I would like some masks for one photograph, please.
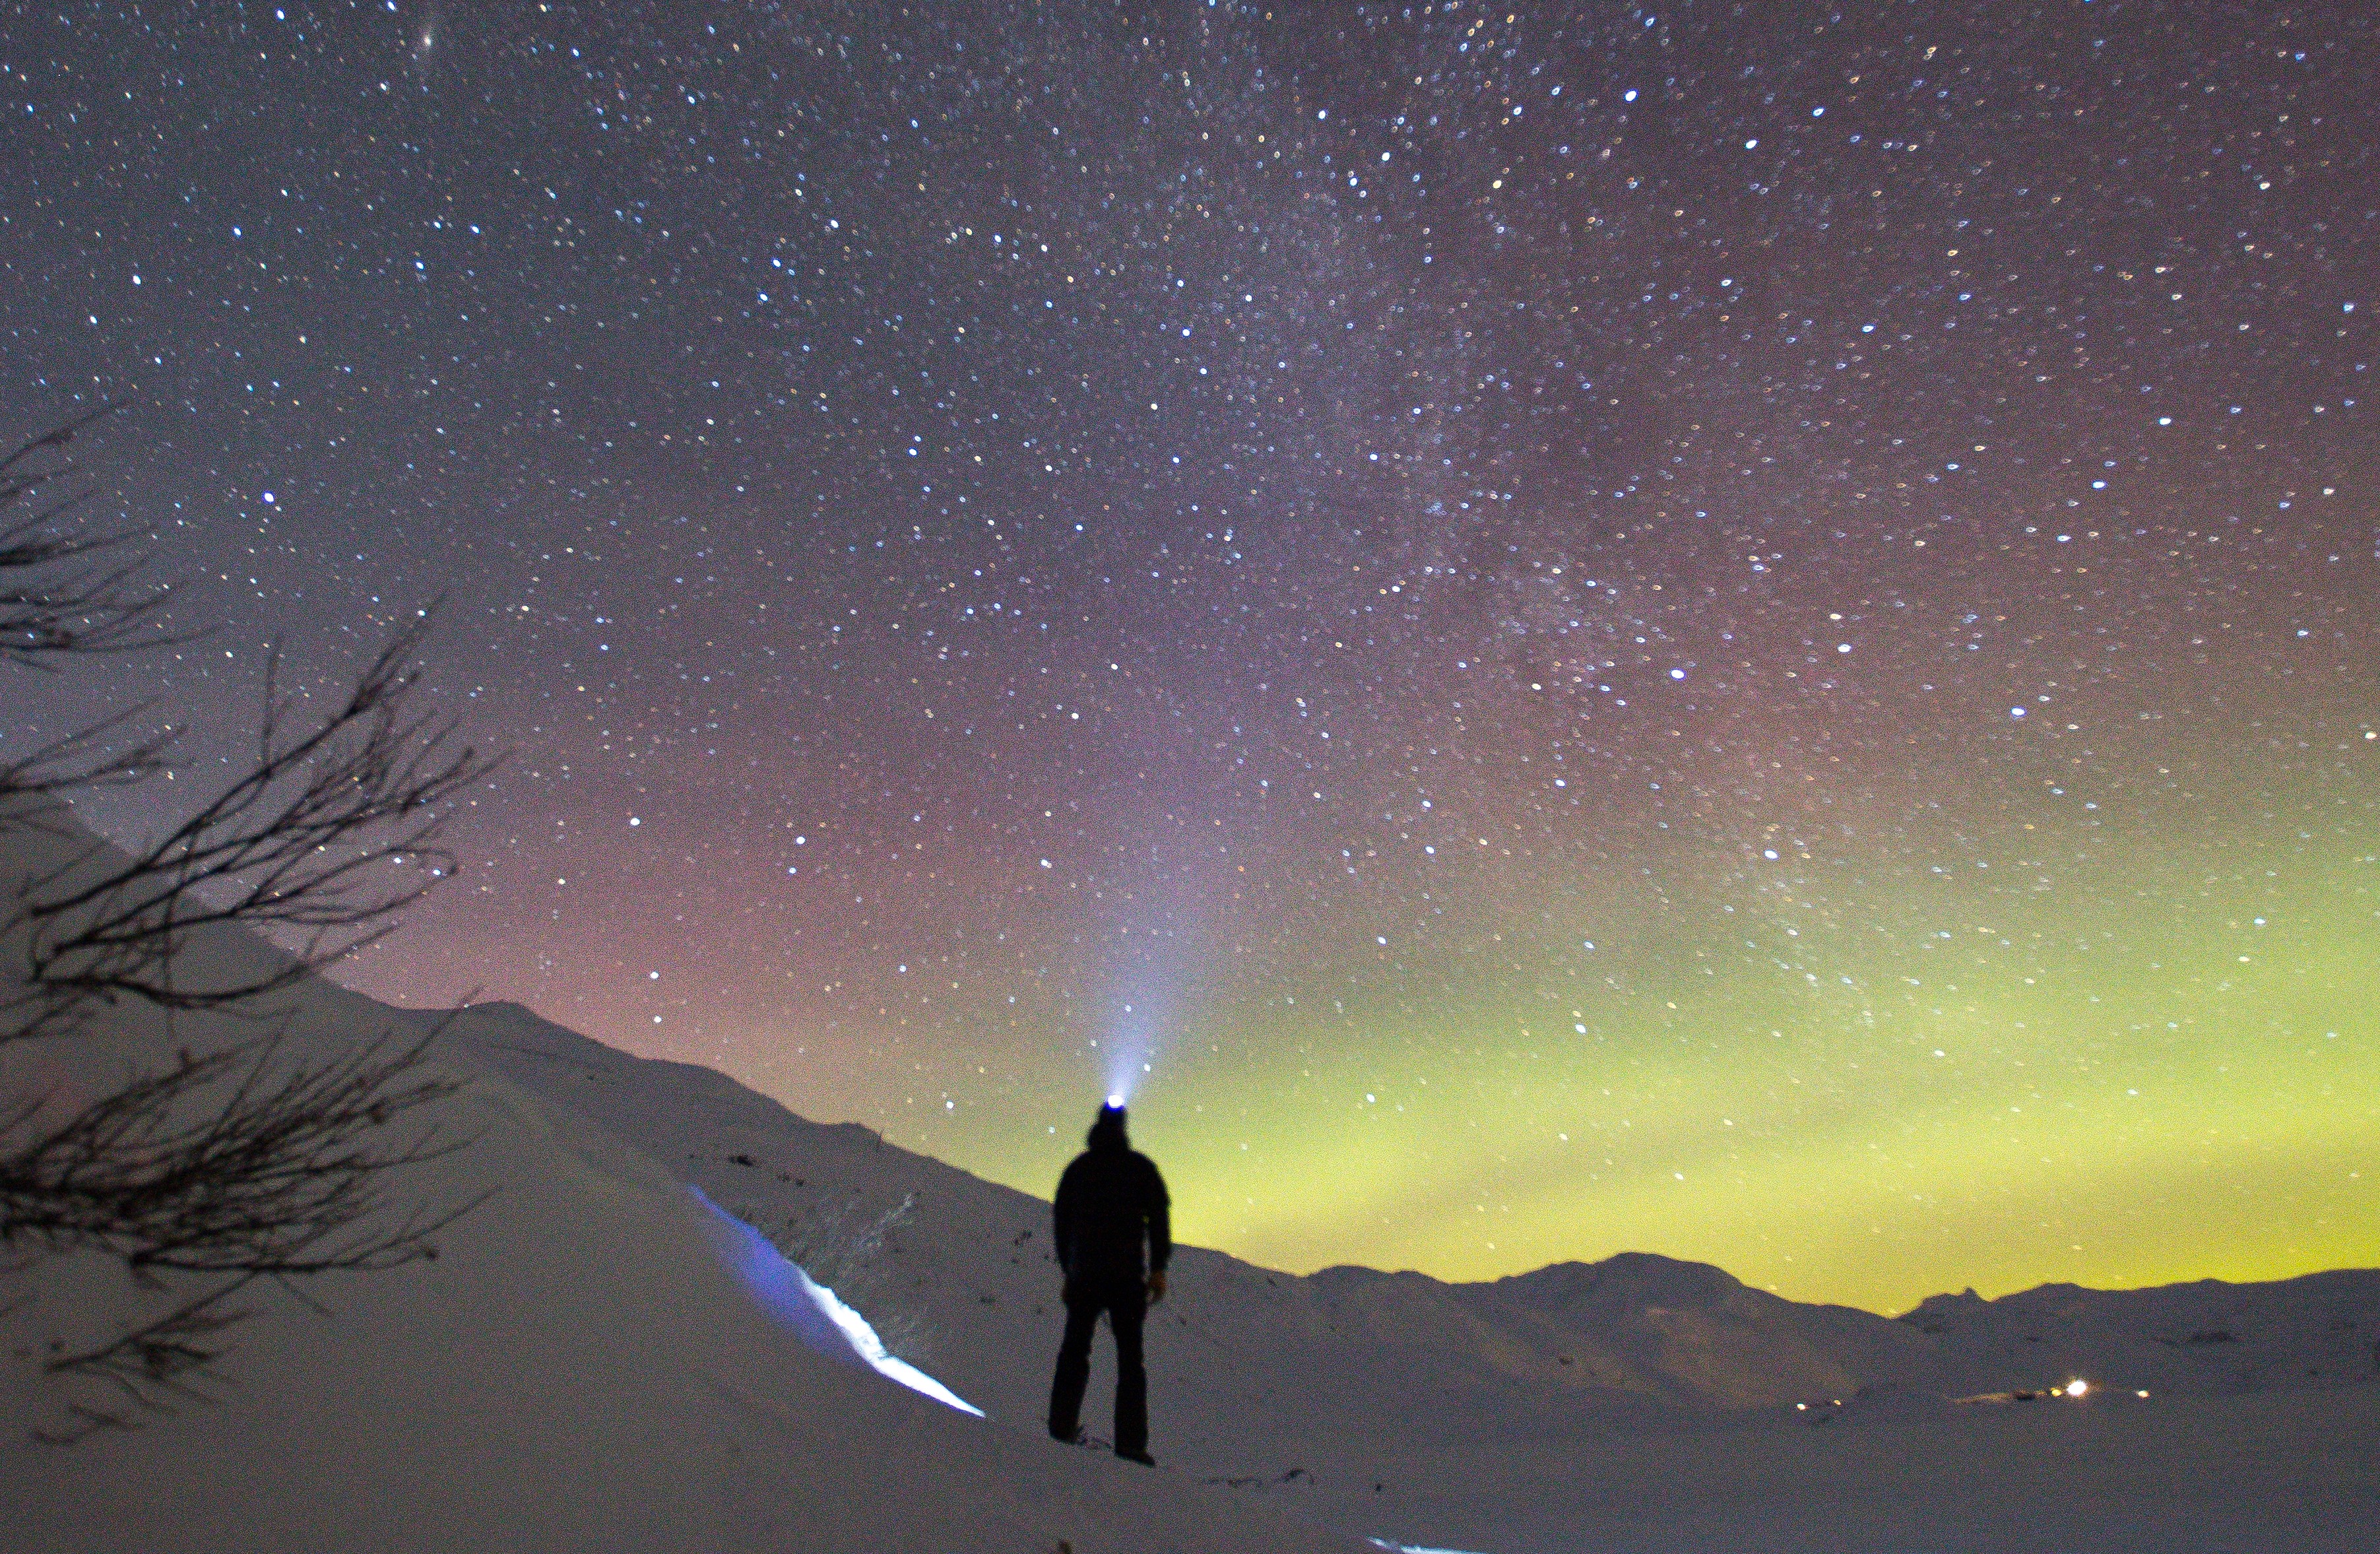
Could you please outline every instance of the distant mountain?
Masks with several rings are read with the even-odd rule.
[[[1230,1443],[1212,1466],[1239,1475],[1291,1468],[1310,1428],[1305,1399],[1327,1393],[1332,1411],[1363,1419],[1430,1419],[1409,1428],[1468,1431],[1476,1418],[1645,1423],[1681,1414],[1788,1408],[1881,1390],[1953,1397],[2046,1390],[2082,1377],[2121,1388],[2214,1392],[2321,1386],[2373,1378],[2380,1362],[2380,1270],[2349,1270],[2265,1285],[2191,1284],[2153,1291],[2096,1292],[2061,1284],[1998,1299],[1938,1295],[1897,1320],[1849,1307],[1796,1303],[1745,1285],[1718,1268],[1636,1252],[1472,1284],[1341,1266],[1303,1277],[1266,1270],[1214,1252],[1184,1248],[1166,1317],[1183,1344],[1156,1357],[1184,1367],[1172,1390],[1160,1377],[1159,1403],[1196,1451]],[[870,1225],[911,1203],[853,1296],[882,1326],[905,1332],[962,1392],[1011,1417],[1029,1418],[1041,1405],[1056,1318],[1046,1203],[891,1145],[864,1127],[817,1125],[713,1071],[622,1054],[510,1004],[483,1004],[454,1022],[448,1038],[522,1085],[584,1112],[769,1232],[796,1243],[827,1224]]]
[[[1906,1554],[1911,1550],[2362,1551],[2380,1510],[2380,1271],[2348,1271],[2273,1284],[2103,1293],[2056,1286],[1995,1300],[1938,1296],[1900,1318],[1778,1298],[1711,1267],[1639,1253],[1473,1284],[1342,1266],[1301,1278],[1185,1247],[1149,1331],[1154,1449],[1169,1470],[1342,1528],[1422,1547],[1504,1554],[1771,1549]],[[708,1069],[628,1057],[509,1005],[485,1005],[456,1018],[447,1039],[549,1103],[579,1112],[808,1258],[916,1359],[1007,1428],[1038,1429],[1059,1321],[1047,1203],[891,1145],[863,1127],[818,1125]],[[1087,1417],[1098,1429],[1111,1381],[1100,1353]],[[2079,1377],[2091,1384],[2082,1398],[2050,1395]]]
[[[724,1128],[748,1148],[795,1136],[844,1184],[862,1183],[876,1143],[859,1129],[810,1129],[724,1079],[693,1069],[638,1068],[521,1014],[492,1012],[469,1018],[478,1038],[437,1044],[427,1077],[460,1082],[460,1090],[406,1120],[460,1147],[391,1176],[384,1224],[468,1209],[436,1235],[436,1259],[240,1290],[237,1326],[174,1336],[225,1347],[213,1365],[166,1391],[164,1411],[144,1411],[107,1379],[59,1373],[53,1364],[164,1315],[215,1282],[193,1273],[136,1278],[118,1258],[21,1237],[0,1247],[0,1546],[14,1554],[160,1554],[351,1549],[735,1554],[1239,1554],[1251,1549],[1363,1554],[1362,1541],[1176,1472],[1154,1471],[965,1415],[875,1373],[780,1257],[718,1217],[645,1149],[559,1099],[577,1088],[626,1110],[672,1103],[688,1129]],[[184,1051],[269,1043],[271,1064],[319,1064],[434,1022],[307,977],[276,1000],[271,1021],[205,1012],[167,1020],[128,999],[61,1038],[0,1043],[0,1095],[76,1103]],[[70,828],[13,828],[0,816],[0,892],[11,893],[93,845]],[[265,952],[256,941],[200,929],[177,965],[186,987]],[[499,1052],[539,1084],[517,1085],[480,1059]],[[88,1427],[71,1446],[35,1439]],[[0,959],[0,1003],[16,993]],[[886,1310],[906,1248],[893,1255]]]
[[[2068,1374],[2126,1387],[2176,1392],[2225,1394],[2332,1386],[2368,1380],[2380,1372],[2380,1271],[2331,1270],[2277,1282],[2235,1284],[2211,1280],[2142,1290],[2103,1291],[2058,1282],[1986,1302],[1970,1292],[1931,1297],[1898,1320],[1934,1342],[1940,1364],[1929,1378],[1949,1390],[1973,1392],[2007,1387],[2015,1377]]]
[[[954,1554],[1288,1554],[1372,1546],[1540,1554],[1574,1551],[2046,1549],[2362,1551],[2380,1509],[2380,1273],[2347,1271],[2275,1284],[2103,1293],[2054,1285],[2000,1300],[1937,1296],[1899,1320],[1752,1291],[1718,1269],[1637,1253],[1475,1284],[1344,1267],[1301,1278],[1187,1247],[1149,1330],[1155,1472],[1050,1442],[1040,1426],[1059,1318],[1047,1203],[892,1146],[863,1126],[817,1124],[708,1068],[632,1058],[506,1003],[454,1013],[394,1010],[310,977],[274,1027],[286,1058],[341,1052],[384,1032],[435,1032],[438,1069],[464,1086],[439,1112],[440,1135],[468,1146],[405,1175],[398,1207],[479,1205],[441,1236],[437,1261],[314,1284],[321,1310],[260,1287],[207,1402],[57,1449],[27,1444],[24,1427],[56,1411],[55,1345],[171,1297],[104,1260],[15,1249],[0,1269],[0,1518],[12,1549],[535,1548]],[[254,1038],[260,1026],[210,1014],[164,1023],[125,1004],[66,1045],[0,1050],[0,1075],[71,1087],[127,1059]],[[986,1413],[972,1420],[860,1366],[771,1244],[859,1310],[893,1351]],[[1,889],[53,865],[72,835],[0,834]],[[254,941],[200,936],[190,974],[269,953]],[[1111,1384],[1100,1352],[1087,1416],[1098,1431]],[[2046,1400],[2077,1375],[2096,1384],[2083,1399]]]

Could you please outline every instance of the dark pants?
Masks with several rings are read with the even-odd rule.
[[[1088,1379],[1090,1350],[1100,1314],[1108,1315],[1117,1348],[1118,1377],[1113,1424],[1114,1450],[1119,1455],[1136,1458],[1148,1455],[1147,1386],[1142,1341],[1147,1291],[1139,1280],[1076,1293],[1067,1303],[1067,1320],[1050,1395],[1049,1424],[1052,1436],[1072,1440],[1078,1432],[1081,1408]]]

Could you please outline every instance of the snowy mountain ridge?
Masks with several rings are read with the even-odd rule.
[[[274,1037],[274,1062],[319,1062],[381,1038],[435,1032],[431,1062],[460,1087],[437,1105],[438,1135],[465,1145],[391,1179],[389,1213],[477,1206],[439,1233],[437,1258],[243,1295],[248,1317],[191,1395],[61,1448],[29,1439],[61,1401],[47,1358],[126,1316],[178,1297],[103,1258],[16,1248],[0,1270],[0,1544],[37,1551],[322,1549],[823,1550],[831,1554],[1295,1554],[1385,1547],[1532,1554],[1777,1550],[2360,1549],[2380,1502],[2380,1400],[2368,1346],[2380,1330],[2380,1274],[2350,1271],[2268,1285],[1936,1297],[1901,1319],[1779,1299],[1711,1268],[1638,1254],[1470,1285],[1344,1267],[1301,1279],[1188,1246],[1149,1331],[1156,1471],[1049,1441],[1038,1427],[1058,1328],[1046,1202],[893,1147],[861,1126],[817,1124],[711,1070],[625,1055],[509,1004],[445,1012],[393,1009],[310,977],[280,994],[274,1021],[111,1005],[73,1038],[0,1050],[0,1080],[60,1096],[139,1062]],[[885,1379],[833,1338],[779,1248],[808,1266],[904,1359],[988,1415],[978,1420]],[[35,878],[89,838],[0,832],[0,872]],[[192,984],[269,953],[244,935],[198,932],[186,952]],[[2072,1402],[2039,1401],[2075,1373],[2114,1381]],[[2032,1394],[2037,1406],[1961,1405],[1955,1396]],[[1090,1394],[1096,1431],[1110,1387],[1100,1371]]]
[[[1169,1472],[1398,1546],[1540,1554],[1585,1550],[1793,1549],[2357,1549],[2366,1512],[2380,1511],[2379,1272],[2354,1269],[2275,1283],[2100,1293],[2054,1285],[1991,1301],[1939,1295],[1898,1319],[1753,1291],[1719,1269],[1639,1253],[1473,1284],[1342,1266],[1301,1278],[1185,1246],[1148,1331],[1154,1449]],[[819,1244],[821,1225],[881,1227],[881,1244],[837,1286],[927,1369],[1008,1428],[1038,1430],[1059,1322],[1046,1202],[892,1145],[864,1127],[816,1123],[710,1070],[622,1054],[512,1005],[481,1005],[455,1019],[448,1037],[479,1062],[619,1135],[785,1245]],[[1111,1377],[1099,1353],[1088,1416],[1099,1429]],[[2065,1519],[2045,1538],[2033,1509],[2055,1503]],[[2052,1394],[2079,1377],[2093,1384],[2085,1399]]]
[[[421,1075],[456,1087],[415,1119],[455,1147],[391,1173],[379,1214],[388,1225],[467,1209],[435,1234],[437,1257],[238,1291],[237,1325],[200,1335],[218,1353],[145,1409],[123,1388],[52,1364],[220,1283],[195,1273],[140,1276],[106,1253],[14,1244],[0,1257],[0,1548],[30,1554],[159,1554],[207,1550],[615,1551],[627,1554],[790,1549],[841,1554],[1226,1554],[1255,1548],[1312,1554],[1372,1547],[1283,1508],[982,1422],[878,1375],[802,1295],[800,1278],[629,1140],[487,1067],[463,1041],[438,1041]],[[161,1013],[138,1000],[101,1005],[66,1035],[0,1044],[5,1093],[68,1106],[186,1052],[236,1051],[271,1074],[320,1066],[438,1025],[308,977],[273,994],[269,1011]],[[106,854],[70,825],[0,826],[0,891]],[[244,933],[198,929],[177,955],[182,986],[197,986],[270,953]],[[735,1086],[694,1082],[708,1100],[741,1099]],[[756,1272],[796,1298],[771,1301]]]
[[[1384,1414],[1457,1398],[1486,1411],[1645,1418],[1644,1409],[1702,1411],[1790,1407],[1882,1389],[1957,1396],[2060,1387],[2077,1375],[2139,1388],[2216,1393],[2343,1384],[2372,1377],[2380,1360],[2380,1270],[2340,1270],[2270,1284],[2195,1283],[2130,1292],[2049,1285],[1997,1299],[1937,1294],[1897,1320],[1849,1307],[1803,1304],[1749,1288],[1718,1268],[1636,1252],[1472,1284],[1342,1265],[1302,1278],[1184,1247],[1171,1322],[1203,1351],[1202,1394],[1227,1396],[1233,1440],[1252,1439],[1243,1405],[1283,1370],[1367,1391]],[[1001,1400],[993,1412],[1027,1419],[1039,1403],[1055,1307],[1045,1203],[892,1146],[864,1127],[815,1124],[713,1071],[622,1054],[509,1003],[470,1008],[450,1028],[451,1038],[526,1086],[587,1112],[763,1229],[794,1235],[838,1201],[872,1219],[913,1199],[912,1219],[887,1235],[885,1286],[853,1297],[892,1327],[934,1331],[934,1357],[962,1393]],[[1209,1286],[1245,1300],[1208,1299]]]

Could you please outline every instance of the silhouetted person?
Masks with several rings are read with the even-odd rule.
[[[1055,1199],[1055,1251],[1063,1276],[1067,1321],[1051,1391],[1049,1424],[1053,1438],[1078,1440],[1080,1410],[1088,1377],[1090,1349],[1100,1314],[1107,1314],[1117,1348],[1118,1373],[1113,1427],[1114,1450],[1122,1457],[1149,1464],[1142,1331],[1146,1306],[1161,1299],[1166,1290],[1165,1269],[1171,1255],[1170,1199],[1155,1163],[1130,1148],[1122,1105],[1103,1106],[1086,1137],[1087,1147],[1063,1172]]]

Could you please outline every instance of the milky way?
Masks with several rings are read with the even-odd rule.
[[[0,27],[0,319],[7,422],[30,433],[106,398],[126,409],[77,448],[94,521],[139,525],[199,642],[8,690],[10,748],[141,698],[188,734],[170,783],[85,806],[115,835],[222,776],[277,639],[288,683],[326,689],[433,598],[431,691],[510,763],[453,822],[462,874],[343,977],[406,1002],[509,997],[619,1046],[716,1065],[792,1105],[1044,1193],[1105,1087],[1132,1087],[1137,1135],[1173,1178],[1183,1234],[1293,1269],[1352,1260],[1472,1278],[1633,1247],[1707,1259],[1780,1292],[1892,1308],[1938,1287],[2273,1275],[2362,1260],[2380,1243],[2380,1061],[2372,325],[2380,299],[2375,19],[2347,5],[1005,5],[9,7]]]

